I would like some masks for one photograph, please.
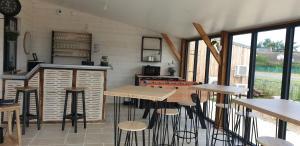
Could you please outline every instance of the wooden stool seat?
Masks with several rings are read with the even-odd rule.
[[[82,87],[71,87],[69,88],[65,88],[66,91],[71,92],[82,92],[86,89]]]
[[[216,104],[216,108],[217,107],[224,109],[228,109],[229,108],[229,104],[219,103],[221,104]]]
[[[264,146],[294,146],[293,144],[289,142],[282,139],[271,137],[264,136],[262,137],[258,137],[257,139],[258,143]]]
[[[124,122],[120,122],[118,125],[118,126],[121,130],[128,131],[136,132],[138,131],[142,131],[146,129],[148,128],[146,127],[148,127],[146,123],[138,121],[126,121]]]
[[[20,98],[24,99],[23,100],[22,107],[22,113],[21,117],[22,123],[22,134],[25,134],[25,128],[28,127],[29,127],[30,120],[35,119],[37,120],[36,125],[37,123],[37,129],[40,130],[40,110],[39,112],[40,107],[38,93],[38,88],[34,87],[26,86],[22,86],[24,87],[15,87],[16,91],[15,103],[18,103]],[[31,104],[29,103],[31,102],[32,94],[34,94],[35,103],[35,107],[36,111],[35,115],[31,114],[30,111]],[[14,122],[16,118],[16,115],[14,115],[13,118],[13,125],[14,127]],[[20,96],[20,94],[23,94],[23,96]]]
[[[168,116],[179,115],[179,113],[177,109],[158,109],[157,112],[159,114],[167,115]]]
[[[25,90],[25,92],[38,90],[39,89],[35,87],[31,87],[27,86],[28,87],[16,87],[14,88],[18,91],[24,92]]]
[[[179,105],[183,106],[187,106],[191,107],[196,106],[196,103],[195,103],[191,101],[181,101],[176,103],[180,104]]]
[[[248,112],[248,117],[253,118],[257,118],[257,115],[253,112]],[[239,116],[246,116],[246,113],[244,113],[241,111],[234,113]]]

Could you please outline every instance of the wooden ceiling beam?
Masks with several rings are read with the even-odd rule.
[[[218,63],[219,64],[223,63],[222,62],[221,57],[218,52],[216,48],[212,45],[211,41],[201,25],[202,24],[196,23],[194,22],[193,24],[196,29],[198,32],[200,36],[207,46]]]
[[[161,34],[163,38],[166,42],[169,47],[169,48],[173,53],[176,57],[179,62],[181,62],[181,56],[179,52],[178,53],[177,49],[174,44],[166,33],[161,33]]]

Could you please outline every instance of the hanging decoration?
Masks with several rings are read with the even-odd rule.
[[[0,0],[0,14],[1,12],[4,16],[8,17],[12,17],[18,15],[21,10],[21,4],[19,0]]]

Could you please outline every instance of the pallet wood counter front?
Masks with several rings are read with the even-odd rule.
[[[15,99],[16,93],[15,87],[29,86],[38,88],[41,116],[42,121],[47,122],[58,122],[62,120],[63,108],[64,108],[65,90],[66,88],[75,87],[84,87],[86,96],[86,105],[87,121],[99,121],[104,120],[104,106],[105,100],[104,91],[106,88],[106,80],[107,70],[112,67],[94,66],[70,65],[44,64],[38,65],[28,73],[24,75],[2,75],[3,83],[3,97],[6,99]],[[35,113],[35,107],[31,106],[31,112]],[[82,100],[78,99],[78,105],[81,105]],[[79,106],[78,109],[81,114],[82,107]],[[31,103],[34,103],[34,99],[31,97]],[[71,103],[72,102],[68,103],[68,107],[70,107]]]

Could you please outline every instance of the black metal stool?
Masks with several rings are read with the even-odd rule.
[[[216,118],[219,121],[215,121],[214,125],[213,126],[212,136],[211,141],[211,146],[215,146],[216,145],[216,141],[222,141],[224,146],[224,142],[225,144],[225,146],[229,146],[233,145],[233,142],[232,137],[229,131],[229,119],[228,117],[230,113],[230,106],[229,104],[221,103],[220,104],[216,104],[216,110],[217,108],[219,109],[219,113]],[[217,136],[222,136],[221,138]]]
[[[65,98],[64,109],[62,125],[62,130],[64,130],[65,126],[65,120],[67,119],[71,119],[72,123],[72,126],[74,126],[74,132],[77,133],[77,123],[78,119],[79,119],[83,118],[84,126],[85,129],[86,127],[86,117],[85,100],[85,92],[84,88],[79,88],[73,87],[75,88],[67,88],[66,91]],[[77,111],[78,98],[78,94],[80,94],[81,93],[82,95],[83,113],[81,114],[80,115]],[[66,111],[67,113],[68,96],[70,94],[72,95],[71,106],[71,114],[67,115]]]
[[[177,103],[181,106],[180,111],[180,119],[177,126],[178,128],[176,129],[178,129],[176,134],[178,145],[180,144],[180,139],[182,139],[182,146],[186,143],[188,144],[192,143],[193,138],[194,140],[195,146],[197,146],[199,145],[198,138],[198,131],[199,127],[198,123],[198,117],[196,114],[195,108],[196,104],[194,102],[190,101],[191,102],[182,101]],[[181,112],[182,107],[183,108],[185,109],[184,113]],[[183,120],[182,122],[182,118],[183,116]]]
[[[160,145],[175,146],[176,144],[175,135],[176,137],[177,130],[177,126],[179,118],[179,113],[177,109],[174,109],[162,108],[157,110],[158,117],[155,129],[154,128],[154,133],[156,133],[154,140],[154,145]],[[170,131],[171,130],[173,131]]]
[[[25,128],[26,126],[29,127],[29,121],[32,119],[36,119],[37,121],[37,129],[40,130],[40,124],[39,105],[38,93],[37,92],[38,88],[30,87],[16,87],[16,94],[15,103],[18,103],[19,99],[20,92],[21,93],[23,93],[23,97],[22,112],[21,118],[22,122],[22,133],[24,136],[25,132]],[[33,93],[35,94],[36,114],[37,115],[30,114],[30,94]],[[15,122],[16,117],[15,113],[14,112],[13,119],[13,127]]]
[[[258,138],[258,130],[257,117],[255,113],[251,112],[237,111],[236,114],[236,121],[233,129],[235,134],[242,135],[244,134],[244,131],[240,131],[244,129],[241,128],[241,124],[245,124],[246,119],[249,119],[251,124],[250,135],[250,141],[252,144],[254,139],[257,146],[258,144],[256,139]],[[240,143],[240,141],[235,142],[235,138],[234,140],[234,145],[236,146],[240,145],[244,145],[244,142]]]

